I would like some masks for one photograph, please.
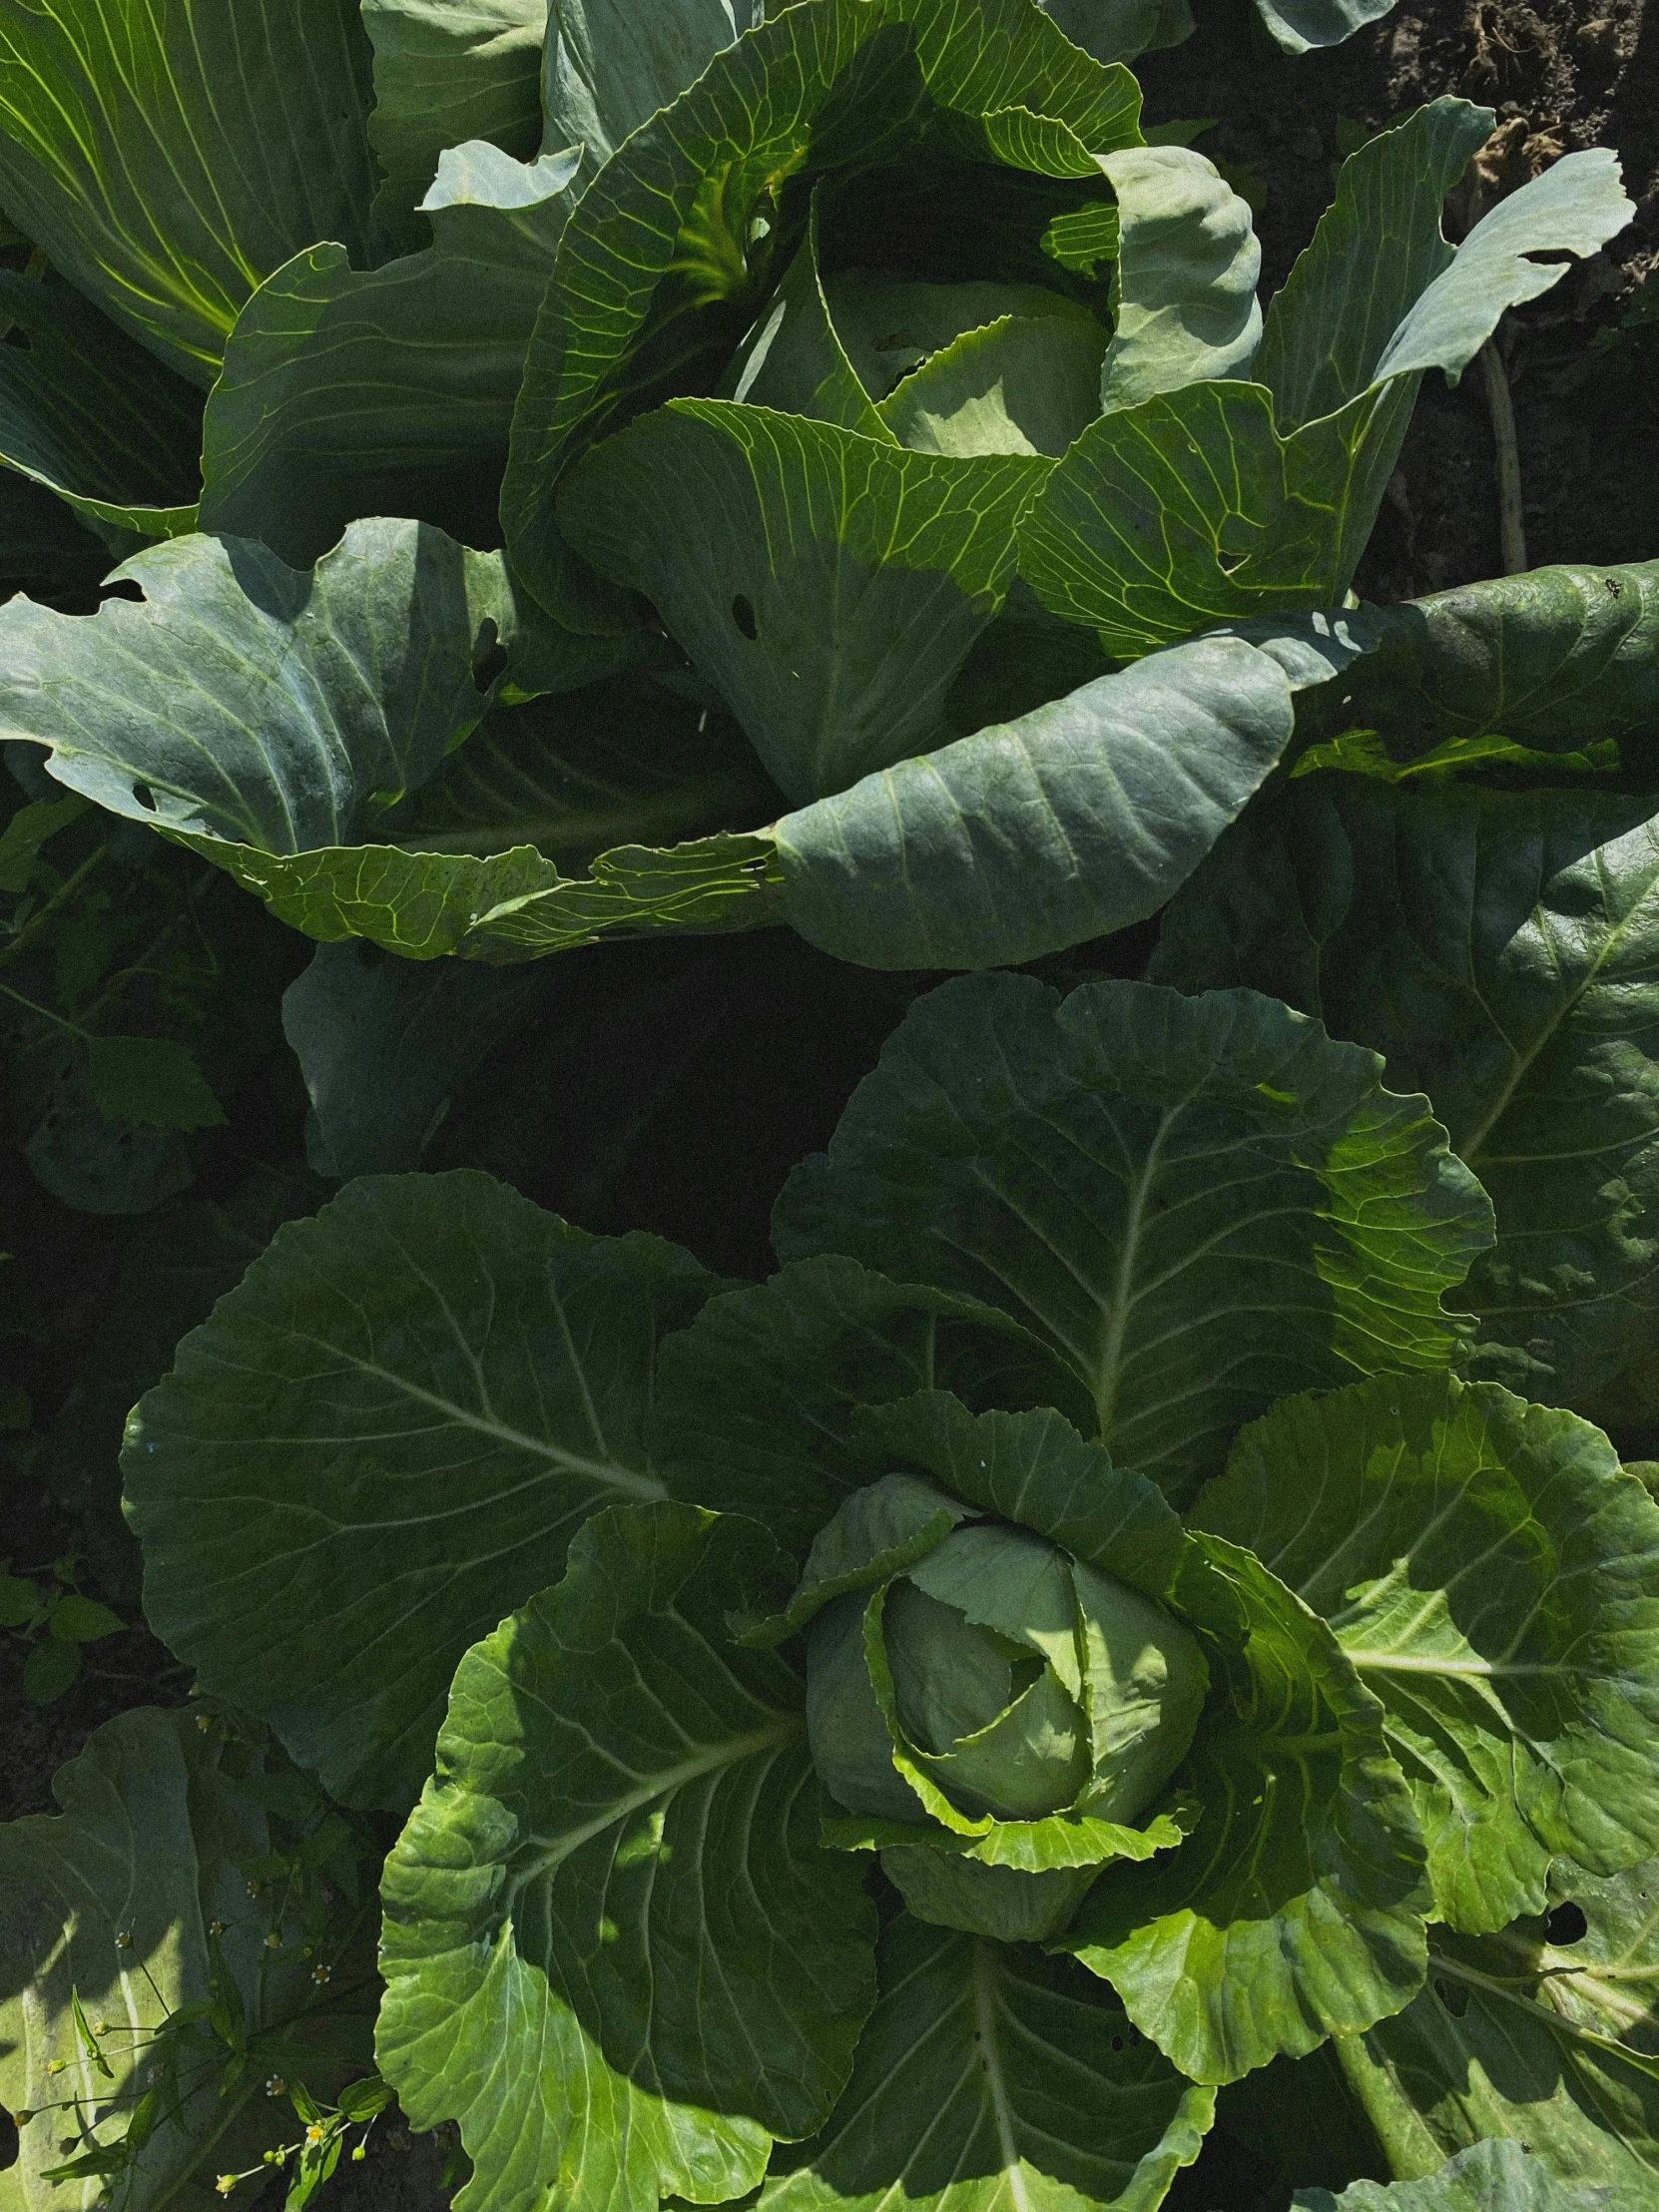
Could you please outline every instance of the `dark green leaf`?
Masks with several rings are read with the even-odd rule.
[[[67,286],[37,282],[11,271],[0,271],[0,325],[10,332],[0,358],[0,453],[6,464],[63,496],[82,520],[154,537],[193,529],[198,495],[202,394]]]
[[[540,2203],[556,2181],[564,2203],[652,2208],[663,2193],[738,2196],[761,2179],[772,2135],[804,2136],[828,2116],[873,1996],[873,1918],[854,1863],[817,1848],[821,1799],[806,1751],[799,1679],[781,1659],[731,1644],[724,1616],[778,1590],[784,1562],[756,1524],[666,1503],[602,1513],[575,1540],[565,1580],[524,1608],[462,1660],[438,1746],[439,1770],[386,1866],[379,2062],[415,2127],[457,2117],[482,2190],[499,2207]]]
[[[881,1945],[881,1997],[863,2033],[852,2078],[829,2125],[814,2142],[779,2153],[761,2199],[766,2212],[872,2212],[895,2201],[930,2212],[1057,2212],[1095,2206],[1118,2212],[1155,2212],[1175,2175],[1196,2158],[1213,2115],[1214,2092],[1182,2080],[1151,2044],[1138,2036],[1105,1990],[1068,1962],[930,1926],[905,1914],[888,1925]]]
[[[1195,1834],[1151,1864],[1116,1866],[1092,1889],[1063,1943],[1115,1986],[1132,2018],[1183,2071],[1200,2080],[1230,2082],[1282,2052],[1303,2055],[1334,2033],[1352,2033],[1402,2007],[1423,1983],[1426,1893],[1422,1841],[1404,1782],[1383,1738],[1382,1708],[1362,1683],[1328,1627],[1249,1553],[1212,1536],[1202,1539],[1214,1569],[1232,1583],[1249,1625],[1243,1654],[1218,1651],[1228,1702],[1212,1704],[1170,1789],[1203,1807]]]
[[[79,287],[169,364],[203,385],[211,384],[236,313],[256,283],[316,238],[336,238],[366,259],[373,166],[364,130],[369,55],[352,0],[258,0],[207,15],[184,0],[168,0],[133,17],[80,6],[44,13],[26,0],[6,0],[0,22],[0,196],[8,216]]]
[[[43,844],[87,812],[87,803],[74,795],[66,798],[37,800],[23,805],[12,815],[0,836],[0,891],[16,893],[25,890]]]
[[[1390,1370],[1444,1368],[1458,1341],[1439,1304],[1491,1237],[1489,1205],[1418,1100],[1383,1091],[1380,1063],[1253,992],[1213,993],[1198,1002],[1127,981],[1087,984],[1064,1001],[1030,978],[959,978],[912,1007],[844,1115],[830,1152],[798,1168],[779,1203],[774,1236],[786,1259],[828,1250],[1000,1307],[1049,1345],[1094,1412],[1088,1423],[1121,1462],[1150,1474],[1179,1502],[1221,1461],[1235,1428],[1283,1394]]]
[[[109,1120],[122,1120],[139,1125],[187,1131],[222,1125],[226,1117],[189,1047],[166,1038],[98,1035],[88,1039],[92,1093],[100,1111]]]
[[[1659,1510],[1596,1429],[1568,1413],[1526,1404],[1498,1387],[1427,1377],[1382,1378],[1324,1398],[1288,1399],[1238,1437],[1226,1476],[1205,1488],[1190,1518],[1248,1548],[1328,1620],[1364,1683],[1383,1704],[1386,1739],[1404,1772],[1427,1841],[1436,1918],[1471,1935],[1495,1931],[1522,1913],[1542,1910],[1549,1860],[1559,1853],[1598,1873],[1615,1873],[1659,1846]]]
[[[309,1222],[291,1223],[180,1351],[178,1368],[134,1412],[125,1459],[130,1517],[147,1550],[146,1608],[152,1624],[210,1687],[263,1714],[338,1799],[403,1809],[419,1787],[456,1658],[559,1563],[573,1530],[601,1503],[663,1495],[641,1439],[660,1334],[685,1323],[716,1284],[689,1256],[649,1236],[592,1240],[479,1173],[361,1179]]]
[[[935,1290],[895,1285],[843,1258],[827,1256],[787,1266],[765,1286],[734,1291],[709,1301],[689,1328],[665,1340],[648,1435],[655,1462],[676,1496],[761,1518],[782,1543],[801,1556],[846,1497],[883,1469],[852,1434],[858,1411],[943,1383],[974,1403],[1068,1403],[1085,1418],[1088,1401],[1046,1347],[996,1308]]]
[[[107,1606],[101,1602],[74,1592],[66,1592],[52,1610],[50,1618],[50,1632],[52,1637],[74,1645],[91,1643],[122,1631],[126,1624]]]
[[[431,523],[469,544],[496,543],[495,496],[524,358],[566,214],[577,151],[521,165],[487,143],[447,151],[421,207],[433,233],[430,247],[372,269],[355,268],[339,244],[314,244],[269,276],[238,315],[203,425],[202,527],[259,538],[295,566],[317,560],[357,516],[395,513]],[[579,652],[568,655],[573,681],[590,672]],[[613,655],[606,646],[588,656],[599,668]]]
[[[1386,1056],[1390,1084],[1426,1090],[1455,1147],[1492,1195],[1498,1239],[1450,1301],[1478,1317],[1480,1371],[1540,1396],[1583,1404],[1647,1344],[1659,1304],[1659,1245],[1650,1222],[1659,1187],[1659,842],[1650,800],[1583,792],[1392,791],[1360,777],[1324,774],[1291,782],[1232,832],[1171,908],[1152,973],[1189,991],[1243,983],[1274,993]],[[1614,631],[1571,678],[1538,671],[1535,722],[1547,729],[1585,718],[1604,687],[1609,728],[1636,719],[1643,664]],[[1495,684],[1485,714],[1528,720],[1527,699]],[[1452,670],[1440,712],[1458,707]]]
[[[416,212],[445,150],[485,139],[516,160],[528,161],[538,153],[542,129],[540,78],[548,0],[362,0],[362,20],[373,49],[374,106],[367,129],[383,178],[373,211],[379,223],[408,252],[426,244],[425,226]]]

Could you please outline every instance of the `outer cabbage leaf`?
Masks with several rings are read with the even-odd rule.
[[[778,1584],[780,1555],[757,1524],[674,1503],[604,1512],[578,1535],[563,1582],[525,1606],[461,1661],[438,1745],[439,1768],[386,1865],[378,2059],[416,2127],[456,2117],[475,2168],[461,2205],[654,2208],[664,2192],[709,2202],[740,2195],[762,2178],[772,2134],[804,2136],[829,2115],[874,1995],[874,1915],[852,1866],[818,1848],[820,1793],[805,1750],[799,1678],[782,1658],[733,1645],[724,1616]]]
[[[1247,375],[1261,338],[1262,317],[1256,294],[1262,257],[1249,205],[1228,186],[1208,160],[1185,146],[1147,146],[1106,155],[1099,164],[1117,196],[1121,241],[1114,277],[1115,324],[1101,379],[1102,402],[1109,412],[1198,380]]]
[[[1382,1378],[1322,1398],[1289,1398],[1239,1435],[1225,1476],[1206,1487],[1190,1520],[1251,1550],[1330,1623],[1347,1656],[1383,1707],[1386,1738],[1406,1777],[1427,1842],[1436,1918],[1467,1934],[1490,1933],[1545,1904],[1545,1874],[1558,1853],[1599,1874],[1616,1873],[1659,1847],[1659,1511],[1598,1430],[1569,1413],[1531,1405],[1490,1384],[1466,1386],[1448,1377]]]
[[[362,19],[373,49],[374,107],[367,130],[383,176],[374,209],[377,222],[407,253],[426,244],[426,229],[417,211],[446,150],[484,139],[518,161],[530,161],[542,145],[541,73],[548,0],[362,0]]]
[[[602,1504],[662,1497],[642,1436],[659,1337],[689,1320],[717,1282],[679,1249],[645,1235],[593,1240],[479,1173],[358,1180],[312,1220],[287,1225],[208,1322],[184,1341],[175,1370],[134,1410],[124,1459],[129,1517],[146,1548],[146,1607],[153,1625],[210,1686],[267,1718],[292,1752],[345,1802],[404,1809],[419,1788],[456,1658],[541,1581],[583,1520]]]
[[[989,0],[966,15],[945,0],[816,0],[751,31],[714,62],[694,87],[640,128],[594,182],[560,244],[551,306],[539,323],[518,405],[503,512],[513,556],[544,603],[574,625],[614,629],[624,618],[612,600],[577,609],[581,585],[556,526],[549,496],[554,480],[585,443],[703,375],[711,385],[764,301],[777,241],[774,200],[787,181],[877,157],[926,110],[937,116],[942,142],[960,152],[1061,175],[1096,176],[1093,156],[1137,141],[1138,93],[1126,70],[1100,66],[1023,0]]]
[[[482,716],[490,688],[485,659],[514,628],[513,604],[499,557],[473,553],[416,524],[380,521],[358,524],[310,574],[289,569],[256,541],[193,536],[147,550],[113,572],[114,591],[93,618],[66,617],[23,599],[1,609],[0,737],[46,746],[49,773],[117,815],[177,833],[213,859],[229,844],[287,854],[360,836],[381,802],[425,781]]]
[[[446,151],[420,208],[430,222],[431,245],[370,270],[354,268],[342,244],[313,244],[267,277],[243,307],[227,344],[224,370],[211,395],[204,426],[202,525],[216,532],[258,536],[294,566],[314,561],[360,516],[390,513],[435,523],[470,544],[496,542],[496,494],[525,355],[565,220],[579,149],[522,164],[482,141]]]
[[[1203,1808],[1196,1830],[1180,1848],[1149,1864],[1117,1866],[1091,1890],[1062,1943],[1114,1985],[1136,2025],[1194,2079],[1228,2082],[1282,2053],[1302,2056],[1333,2034],[1350,2034],[1403,2007],[1421,1986],[1425,1960],[1423,1846],[1405,1783],[1384,1739],[1382,1709],[1343,1654],[1328,1626],[1247,1552],[1216,1537],[1203,1537],[1210,1566],[1231,1583],[1247,1623],[1243,1652],[1212,1648],[1228,1694],[1212,1701],[1170,1792]]]
[[[1347,618],[1319,618],[1309,670],[1286,669],[1265,633],[1259,646],[1240,637],[1199,640],[1085,684],[1062,699],[871,775],[775,823],[786,914],[803,935],[840,957],[882,967],[972,967],[1025,960],[1126,926],[1162,905],[1263,783],[1287,744],[1296,686],[1347,664],[1358,641]]]
[[[141,13],[76,3],[53,10],[9,0],[0,14],[0,205],[80,289],[171,366],[205,387],[213,381],[236,313],[260,280],[317,238],[340,238],[355,259],[369,258],[373,167],[365,130],[369,56],[354,0],[242,0],[236,8],[205,8],[196,0],[159,0]]]
[[[1465,586],[1368,614],[1376,649],[1365,663],[1303,699],[1298,736],[1311,742],[1336,740],[1349,731],[1375,731],[1390,761],[1406,771],[1431,753],[1452,768],[1464,757],[1478,767],[1484,741],[1502,739],[1536,753],[1574,753],[1596,743],[1639,736],[1659,717],[1659,562],[1604,568],[1557,566]]]
[[[654,1462],[674,1495],[763,1518],[782,1543],[801,1556],[844,1501],[890,1464],[890,1446],[859,1431],[859,1414],[939,1385],[975,1405],[1063,1404],[1086,1419],[1089,1402],[1046,1345],[997,1307],[941,1290],[892,1283],[847,1259],[827,1255],[786,1266],[769,1283],[717,1296],[663,1346],[647,1438]]]
[[[1360,29],[1390,12],[1396,0],[1256,0],[1257,11],[1269,31],[1285,52],[1298,54],[1342,43]]]
[[[1558,2181],[1547,2164],[1512,2138],[1491,2138],[1457,2154],[1427,2177],[1384,2185],[1362,2180],[1336,2196],[1324,2189],[1299,2190],[1293,2201],[1297,2212],[1623,2212],[1623,2206],[1608,2189],[1592,2185],[1583,2187]],[[1629,2212],[1636,2212],[1634,2200],[1625,2200]]]
[[[10,325],[11,339],[0,352],[0,460],[60,495],[85,523],[156,536],[173,535],[195,528],[202,413],[202,395],[69,287],[36,282],[13,271],[0,272],[0,325]]]
[[[251,1902],[247,1868],[269,1855],[275,1841],[263,1806],[317,1801],[291,1769],[240,1744],[200,1712],[135,1708],[107,1721],[53,1780],[60,1813],[0,1825],[0,2099],[24,2119],[16,2162],[0,2173],[0,2204],[8,2212],[88,2212],[116,2192],[128,2212],[169,2205],[205,2212],[216,2200],[203,2167],[250,2164],[281,2137],[283,2113],[263,2094],[272,2070],[303,2075],[318,2095],[368,2067],[372,2004],[357,1972],[371,1962],[364,1943],[341,1955],[337,1923],[322,1948],[300,1948],[310,1930],[297,1903]],[[49,2182],[42,2173],[84,2155],[66,2099],[80,2098],[98,2143],[114,2147],[133,2129],[151,2131],[125,2173]],[[154,2032],[169,2013],[211,2004],[247,2038],[240,2057],[207,2020],[170,2030],[178,2100],[169,2110],[164,2044]],[[73,2011],[77,1997],[104,2061],[102,2070],[80,2038]],[[336,1976],[325,1989],[312,1976],[321,1956]]]
[[[1390,1082],[1427,1091],[1457,1150],[1492,1195],[1498,1240],[1450,1302],[1478,1318],[1478,1370],[1539,1397],[1582,1403],[1642,1350],[1659,1309],[1659,1242],[1651,1223],[1659,1182],[1659,840],[1651,801],[1593,792],[1390,791],[1356,776],[1319,776],[1293,781],[1229,834],[1170,910],[1152,973],[1189,991],[1244,982],[1273,993],[1386,1055]],[[1506,655],[1518,680],[1482,718],[1525,730],[1529,743],[1587,722],[1605,678],[1610,729],[1638,721],[1647,673],[1636,643],[1587,640],[1583,666],[1527,666],[1521,624]],[[1440,633],[1485,664],[1481,637],[1447,621]],[[1441,705],[1442,719],[1477,720],[1458,698],[1454,664]]]
[[[829,1151],[798,1168],[778,1204],[774,1239],[786,1260],[830,1250],[1003,1308],[1052,1349],[1094,1410],[1088,1424],[1120,1461],[1152,1475],[1179,1504],[1221,1460],[1236,1426],[1284,1394],[1389,1370],[1444,1368],[1458,1341],[1439,1304],[1490,1238],[1489,1205],[1418,1100],[1382,1091],[1380,1063],[1271,1001],[1247,992],[1214,993],[1195,1003],[1144,984],[1102,981],[1064,999],[1032,979],[997,975],[955,980],[913,1006],[847,1109]]]
[[[501,556],[457,546],[432,526],[389,520],[354,524],[312,572],[294,571],[253,541],[199,536],[147,551],[114,573],[144,595],[110,598],[92,620],[59,615],[24,600],[0,611],[8,674],[0,681],[0,736],[50,748],[49,772],[115,813],[160,829],[235,874],[285,920],[323,939],[360,934],[415,958],[463,948],[519,959],[642,925],[717,929],[765,920],[778,866],[769,839],[732,833],[666,849],[622,844],[576,874],[523,840],[477,858],[476,793],[404,811],[412,849],[391,842],[404,795],[433,780],[448,754],[480,721],[505,654],[508,688],[545,679],[539,628],[526,628]],[[661,773],[649,746],[638,770],[647,831],[686,808],[766,786],[717,737],[666,808],[650,807]],[[492,756],[498,780],[530,802],[518,838],[547,833],[548,784],[559,785],[561,762],[544,753],[528,795],[511,759]],[[124,702],[119,721],[107,712],[110,691]]]
[[[1103,1988],[1066,1960],[961,1935],[900,1915],[884,1931],[880,1952],[881,1995],[860,2040],[851,2081],[824,2132],[810,2144],[777,2153],[760,2201],[766,2212],[876,2212],[895,2198],[932,2212],[1075,2212],[1094,2205],[1116,2212],[1156,2212],[1177,2172],[1195,2160],[1213,2115],[1214,2091],[1184,2081],[1131,2026]]]
[[[664,0],[644,11],[623,0],[554,0],[543,62],[543,92],[549,144],[583,146],[590,177],[610,159],[622,142],[695,83],[718,53],[765,19],[764,0]]]
[[[798,805],[843,789],[868,772],[932,748],[948,733],[942,703],[975,640],[999,608],[1014,570],[1014,527],[1042,464],[1020,455],[959,458],[917,452],[753,404],[677,399],[591,452],[568,479],[559,500],[560,526],[601,571],[649,596],[701,671],[731,704],[771,776]]]
[[[355,941],[318,946],[309,964],[281,995],[282,1031],[297,1061],[310,1104],[305,1133],[307,1163],[316,1173],[336,1179],[417,1169],[462,1086],[491,1055],[536,1015],[551,1012],[550,970],[494,970],[472,963],[417,964],[385,957],[376,949]]]
[[[1508,307],[1557,281],[1566,264],[1533,260],[1534,254],[1592,255],[1631,219],[1614,158],[1604,149],[1570,156],[1494,209],[1454,251],[1439,232],[1440,201],[1491,127],[1490,113],[1450,99],[1435,102],[1370,142],[1345,163],[1336,201],[1268,316],[1257,383],[1195,382],[1104,414],[1054,468],[1022,525],[1021,573],[1055,614],[1097,628],[1108,651],[1129,657],[1213,623],[1341,602],[1369,534],[1409,417],[1417,373],[1437,365],[1454,381]]]
[[[1524,1919],[1497,1936],[1473,1938],[1432,1932],[1427,1986],[1406,2011],[1336,2047],[1395,2173],[1412,2178],[1432,2173],[1445,2156],[1492,2136],[1517,2138],[1565,2185],[1606,2189],[1607,2212],[1634,2212],[1652,2202],[1659,2165],[1659,2029],[1651,1997],[1659,1958],[1659,1862],[1648,1861],[1617,1877],[1598,1881],[1561,1862],[1550,1879],[1550,1905],[1574,1907],[1573,1925]]]

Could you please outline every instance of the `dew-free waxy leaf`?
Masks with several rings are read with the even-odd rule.
[[[1183,2081],[1152,2044],[1138,2036],[1103,1986],[1068,1961],[934,1927],[905,1915],[890,1923],[879,1949],[882,1993],[864,2031],[852,2080],[823,2133],[801,2149],[778,2152],[761,2200],[767,2212],[873,2212],[895,2195],[930,2212],[999,2212],[1011,2204],[1049,2212],[1081,2203],[1122,2212],[1153,2212],[1177,2173],[1195,2160],[1212,2119],[1214,2091]]]
[[[1530,1404],[1493,1385],[1421,1377],[1380,1379],[1321,1398],[1289,1398],[1239,1434],[1225,1475],[1203,1491],[1191,1520],[1251,1550],[1330,1622],[1347,1656],[1383,1708],[1385,1736],[1405,1774],[1427,1842],[1436,1918],[1467,1934],[1488,1934],[1545,1905],[1545,1877],[1557,1854],[1601,1874],[1617,1873],[1659,1844],[1659,1696],[1652,1687],[1659,1650],[1659,1511],[1598,1430],[1569,1413]]]
[[[369,54],[357,8],[344,0],[249,0],[235,9],[169,0],[142,11],[100,9],[78,0],[52,10],[10,0],[0,16],[0,200],[12,220],[82,291],[168,364],[204,387],[212,383],[237,312],[259,281],[316,239],[338,239],[359,259],[370,252],[373,167],[366,132]]]
[[[1546,1399],[1580,1403],[1641,1350],[1659,1302],[1659,1248],[1650,1219],[1659,1184],[1659,852],[1650,800],[1591,790],[1394,790],[1358,775],[1321,774],[1293,780],[1227,838],[1170,910],[1152,972],[1188,991],[1244,983],[1276,994],[1384,1055],[1391,1085],[1422,1089],[1496,1207],[1497,1243],[1447,1302],[1477,1317],[1477,1371]],[[1479,738],[1479,723],[1517,732],[1539,750],[1591,725],[1593,699],[1606,695],[1609,735],[1640,719],[1648,663],[1621,621],[1573,654],[1508,651],[1509,683],[1484,648],[1496,629],[1459,621],[1427,604],[1440,648],[1428,663],[1395,661],[1375,701],[1357,689],[1354,709],[1389,707],[1384,733],[1415,731],[1408,686],[1451,663],[1437,711],[1454,749]]]
[[[1382,1090],[1380,1064],[1251,992],[1216,992],[1195,1003],[1143,984],[1087,984],[1063,1000],[1033,980],[1000,975],[959,979],[917,1003],[850,1104],[829,1152],[798,1169],[779,1204],[774,1235],[784,1258],[840,1250],[901,1280],[931,1283],[1002,1308],[1051,1346],[1094,1409],[1093,1426],[1121,1462],[1154,1475],[1178,1503],[1220,1462],[1235,1428],[1278,1396],[1382,1371],[1444,1368],[1458,1339],[1440,1304],[1490,1238],[1488,1204],[1418,1099]]]
[[[620,2205],[648,2212],[667,2191],[705,2201],[740,2195],[762,2178],[772,2135],[803,2137],[828,2118],[872,1999],[874,1915],[852,1862],[819,1847],[821,1794],[806,1752],[800,1677],[786,1659],[733,1643],[726,1616],[777,1588],[781,1560],[757,1523],[662,1504],[600,1513],[575,1541],[564,1581],[523,1607],[461,1661],[438,1743],[438,1767],[385,1870],[379,2062],[416,2127],[455,2117],[474,2165],[469,2201],[498,2208]]]
[[[250,1706],[344,1802],[405,1808],[419,1790],[455,1661],[471,1642],[542,1584],[582,1520],[603,1503],[663,1496],[642,1439],[659,1337],[689,1320],[717,1283],[686,1254],[649,1236],[589,1239],[480,1173],[362,1179],[310,1221],[289,1224],[206,1325],[184,1341],[174,1375],[143,1399],[131,1422],[125,1458],[129,1517],[150,1551],[145,1601],[150,1620],[210,1686]]]
[[[1217,622],[1341,603],[1369,534],[1407,425],[1416,376],[1434,366],[1455,380],[1508,307],[1558,282],[1567,263],[1533,256],[1592,255],[1631,220],[1615,160],[1604,148],[1573,155],[1492,210],[1455,250],[1440,233],[1440,202],[1491,127],[1490,111],[1442,98],[1371,140],[1344,164],[1335,203],[1269,313],[1253,381],[1187,382],[1103,414],[1053,470],[1022,526],[1021,573],[1055,614],[1097,629],[1110,652],[1128,657]]]

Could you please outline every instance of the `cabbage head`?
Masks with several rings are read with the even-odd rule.
[[[1068,1919],[1105,1859],[1156,1848],[1147,1829],[1134,1827],[1164,1792],[1192,1743],[1209,1687],[1209,1670],[1195,1635],[1164,1605],[1027,1528],[975,1515],[915,1476],[891,1474],[852,1496],[813,1549],[803,1595],[827,1588],[844,1551],[868,1550],[869,1533],[893,1522],[918,1523],[932,1541],[914,1557],[878,1549],[854,1586],[830,1597],[812,1621],[808,1647],[807,1730],[820,1777],[840,1808],[875,1824],[884,1867],[921,1918],[1009,1938],[1047,1936]],[[1071,1864],[1079,1837],[1106,1847],[1089,1867]]]

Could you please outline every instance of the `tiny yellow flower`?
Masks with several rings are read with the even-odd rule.
[[[199,1731],[205,1732],[209,1730],[211,1723],[210,1716],[204,1713],[199,1713],[195,1718],[195,1724]]]
[[[265,1947],[274,1950],[280,1948],[281,1944],[281,1937],[277,1931],[272,1930],[265,1939]]]
[[[261,1883],[256,1879],[250,1879],[246,1885],[247,1895],[251,1898],[259,1897],[261,1890]]]
[[[227,2196],[235,2189],[238,2177],[232,2174],[221,2174],[218,2178],[216,2184],[217,2193]]]
[[[131,1948],[133,1943],[133,1937],[130,1932],[118,1932],[114,1939],[118,1948]]]
[[[331,1977],[330,1968],[324,1963],[313,1968],[311,1974],[312,1981],[320,1985],[327,1983]]]
[[[226,1924],[222,1921],[216,1920],[210,1923],[208,1932],[211,1937],[221,1937],[226,1932]]]
[[[307,2143],[315,2144],[323,2140],[324,2128],[321,2123],[312,2123],[306,2127],[305,2136]]]
[[[282,2095],[286,2088],[285,2078],[277,2074],[274,2074],[267,2079],[265,2086],[266,2092],[269,2096],[276,2097]]]

